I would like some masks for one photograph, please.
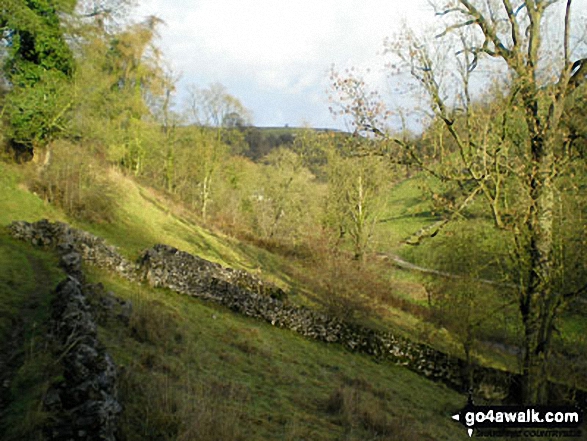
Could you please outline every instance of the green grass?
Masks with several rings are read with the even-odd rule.
[[[438,220],[431,212],[431,205],[425,196],[424,187],[428,180],[420,175],[400,182],[391,189],[386,200],[385,209],[375,229],[374,240],[377,245],[376,250],[382,252],[399,251],[402,243],[415,233]]]
[[[284,288],[288,287],[287,277],[283,271],[284,260],[263,249],[249,245],[222,234],[199,226],[194,216],[178,205],[174,204],[153,190],[143,187],[129,179],[112,172],[112,178],[118,188],[119,196],[114,223],[93,224],[75,221],[74,225],[104,238],[110,243],[118,247],[121,253],[132,259],[137,258],[143,251],[157,243],[166,244],[225,266],[252,271],[263,268],[263,277],[269,281],[273,282]]]
[[[209,260],[224,264],[238,265],[243,263],[241,256],[234,252],[224,239],[184,219],[170,208],[158,203],[154,194],[130,180],[112,172],[112,180],[116,182],[119,195],[116,212],[115,223],[91,224],[79,222],[79,226],[103,237],[113,244],[119,247],[123,253],[130,257],[136,257],[142,251],[156,243],[164,243],[201,256]]]
[[[53,220],[64,220],[65,216],[61,212],[45,202],[37,196],[31,193],[21,184],[23,170],[17,166],[9,165],[0,161],[0,226],[5,226],[15,220],[36,221],[44,217]]]
[[[101,282],[119,296],[133,301],[135,311],[129,328],[114,319],[100,328],[101,337],[122,369],[120,391],[127,410],[122,424],[128,439],[200,439],[310,439],[314,440],[421,439],[439,440],[462,439],[462,428],[450,420],[451,412],[464,405],[464,398],[443,386],[432,383],[404,369],[343,350],[340,346],[320,344],[259,322],[243,318],[219,307],[166,291],[130,284],[102,271],[89,268],[92,280]],[[21,168],[0,163],[0,227],[21,219],[33,221],[45,218],[65,221],[104,238],[131,259],[155,243],[165,243],[227,266],[253,271],[285,288],[294,287],[300,293],[308,289],[292,278],[291,263],[287,258],[200,226],[191,214],[155,192],[111,171],[118,195],[113,224],[74,221],[24,188]],[[59,276],[53,255],[10,240],[3,231],[0,235],[0,333],[8,333],[15,318],[23,312],[23,300],[45,283],[38,293],[44,299],[32,322],[45,322],[50,294]],[[459,225],[450,225],[439,237],[418,247],[401,246],[401,242],[436,219],[423,193],[424,178],[416,177],[401,183],[390,192],[387,212],[377,228],[378,251],[397,253],[423,265],[432,261],[439,243],[447,244]],[[22,392],[11,410],[12,421],[25,415],[9,439],[27,439],[26,427],[36,428],[49,417],[39,410],[39,401],[52,375],[51,358],[35,342],[41,331],[28,331],[26,342],[30,347],[14,385]],[[439,349],[461,354],[456,337],[404,311],[389,308],[383,318],[372,320],[378,327],[395,329],[401,334],[429,343]],[[398,296],[426,306],[423,275],[390,268],[385,273]],[[483,347],[478,355],[492,366],[512,365],[512,357]],[[572,319],[566,325],[577,337],[584,328],[584,320]],[[491,246],[496,237],[485,235],[483,246]],[[483,229],[485,220],[479,219],[477,227]],[[303,295],[293,297],[297,301],[303,301]],[[377,431],[387,435],[376,438]]]
[[[53,289],[63,275],[57,268],[57,261],[53,255],[9,238],[3,230],[0,234],[0,357],[6,364],[2,363],[2,379],[7,371],[10,375],[10,405],[4,410],[0,428],[0,438],[7,440],[39,439],[42,428],[50,416],[42,408],[41,401],[52,380],[60,374],[56,368],[53,355],[45,344]]]
[[[138,258],[141,252],[157,243],[164,243],[222,265],[251,271],[262,267],[265,272],[264,277],[285,288],[288,286],[287,277],[282,269],[283,260],[264,250],[244,243],[216,232],[200,227],[193,216],[180,207],[165,199],[154,191],[141,186],[113,171],[110,172],[111,181],[115,184],[117,196],[114,223],[90,223],[69,218],[66,214],[27,190],[25,183],[24,174],[31,165],[22,166],[10,165],[0,161],[0,227],[5,226],[16,220],[37,221],[44,218],[54,221],[63,221],[104,238],[111,244],[117,246],[122,254],[132,259]]]
[[[0,337],[5,337],[10,331],[14,321],[17,317],[29,298],[34,297],[43,300],[42,304],[36,306],[44,306],[54,285],[62,274],[57,268],[57,261],[52,255],[33,248],[8,237],[7,233],[0,231]],[[46,317],[40,315],[27,318],[41,322]],[[44,313],[46,308],[42,307],[37,310]],[[32,312],[36,311],[34,303]]]
[[[132,284],[92,268],[91,278],[102,283],[119,296],[133,302],[133,316],[129,330],[119,323],[109,323],[99,331],[117,362],[124,367],[127,398],[132,400],[133,408],[127,413],[124,426],[128,439],[155,439],[157,430],[166,427],[168,440],[190,431],[190,422],[204,424],[202,405],[217,413],[218,424],[247,440],[310,439],[314,440],[421,439],[440,440],[461,439],[462,429],[450,420],[450,414],[464,404],[465,398],[441,385],[429,381],[405,369],[386,363],[377,363],[368,357],[348,352],[339,346],[314,342],[254,320],[245,318],[219,307],[169,292]],[[390,432],[387,437],[377,438],[368,421],[377,421]],[[355,407],[341,404],[336,408],[337,395],[351,394],[355,400]],[[211,400],[208,385],[214,385],[218,400]],[[235,421],[222,420],[221,413],[228,413]],[[159,403],[154,407],[146,403]],[[214,439],[193,437],[188,439]]]

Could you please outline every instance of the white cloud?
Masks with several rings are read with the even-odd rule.
[[[183,74],[182,85],[193,83],[201,87],[217,81],[222,83],[247,106],[252,108],[258,125],[285,124],[295,125],[304,121],[321,126],[336,125],[329,116],[325,93],[329,68],[334,63],[340,70],[354,65],[362,69],[371,68],[370,80],[383,92],[388,87],[385,74],[381,71],[383,39],[399,32],[404,21],[413,29],[426,29],[435,18],[427,0],[298,0],[287,1],[271,0],[181,0],[172,2],[164,0],[144,0],[137,13],[142,16],[155,14],[168,24],[161,29],[162,47],[176,69]]]
[[[260,95],[254,101],[264,107],[252,109],[258,124],[299,124],[302,119],[322,126],[335,124],[328,115],[325,90],[328,70],[333,63],[342,68],[354,65],[364,67],[382,64],[378,54],[381,50],[383,38],[397,31],[403,18],[415,25],[426,9],[426,0],[415,0],[410,3],[386,0],[299,0],[288,2],[273,0],[217,0],[181,1],[145,0],[137,12],[142,16],[157,15],[167,23],[161,30],[162,47],[176,69],[183,74],[182,84],[195,83],[201,87],[218,80],[228,87],[230,92],[243,100],[245,105],[254,106],[244,98],[256,94]]]

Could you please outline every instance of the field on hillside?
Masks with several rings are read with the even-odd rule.
[[[464,398],[444,386],[432,383],[402,368],[350,353],[337,346],[308,341],[294,334],[238,316],[217,306],[123,281],[105,272],[88,268],[91,282],[99,282],[118,296],[133,302],[133,314],[128,327],[112,318],[103,323],[99,335],[122,369],[120,392],[126,407],[122,426],[127,439],[311,439],[315,440],[418,439],[441,440],[460,439],[461,428],[450,419],[450,414],[462,406]],[[121,247],[122,252],[131,256],[154,241],[166,242],[227,265],[246,268],[278,260],[265,251],[231,245],[234,240],[210,233],[178,217],[170,208],[155,203],[155,194],[138,201],[139,196],[150,193],[129,181],[120,180],[126,195],[137,198],[136,205],[125,203],[119,215],[129,219],[117,229],[112,225],[84,225]],[[39,408],[39,400],[50,383],[59,379],[53,359],[55,355],[42,346],[37,329],[22,342],[25,361],[12,388],[15,398],[4,420],[4,440],[32,438],[51,416]],[[31,312],[21,309],[22,294],[36,290],[36,276],[47,274],[41,303],[32,307],[45,327],[51,288],[61,277],[52,254],[15,242],[1,233],[0,250],[4,265],[0,266],[0,280],[8,290],[3,289],[2,320],[15,321]],[[44,217],[65,221],[68,217],[20,187],[18,170],[0,164],[2,168],[2,226],[15,219],[33,220]],[[27,414],[26,424],[11,424],[21,411]],[[4,335],[9,331],[8,322],[3,322]],[[277,271],[272,277],[278,281],[283,278]],[[270,272],[272,265],[264,265],[264,271]]]
[[[114,222],[91,223],[68,218],[66,214],[26,190],[20,168],[0,163],[3,189],[2,198],[3,209],[0,213],[0,224],[5,225],[14,219],[34,221],[44,217],[54,220],[67,220],[73,225],[102,237],[119,248],[122,254],[133,260],[144,250],[156,243],[164,243],[223,265],[250,271],[290,292],[290,301],[321,308],[320,300],[307,284],[314,280],[299,283],[309,269],[279,249],[275,252],[200,226],[198,219],[180,204],[170,201],[163,193],[141,185],[113,170],[108,173],[118,195]],[[480,219],[461,225],[458,221],[448,225],[436,238],[426,240],[417,246],[406,245],[405,241],[422,229],[439,221],[427,193],[435,182],[416,175],[390,188],[383,214],[374,231],[374,252],[386,255],[397,255],[418,265],[433,269],[443,269],[445,253],[450,253],[455,247],[453,236],[468,230],[474,235],[477,248],[481,237],[486,242],[482,245],[490,250],[496,242],[494,237],[483,233],[489,220]],[[372,270],[389,283],[393,298],[378,304],[375,316],[365,317],[367,325],[391,329],[400,334],[462,357],[462,342],[447,329],[430,322],[428,310],[431,299],[430,283],[438,279],[419,272],[396,267],[390,259],[375,263]],[[499,336],[494,335],[476,348],[476,356],[486,364],[496,367],[517,369],[517,360],[511,346],[515,344],[508,335],[519,331],[505,327]],[[577,347],[583,347],[581,336],[587,321],[580,309],[565,316],[564,329],[568,329],[567,339]],[[494,305],[484,304],[487,310],[503,308],[496,291]],[[493,278],[490,267],[488,272],[477,277]],[[464,268],[448,268],[449,272],[460,273]],[[502,324],[495,322],[490,329],[503,328]],[[460,253],[465,252],[467,245],[460,245]],[[490,289],[481,285],[482,290]]]
[[[402,368],[345,351],[338,346],[312,342],[291,333],[238,316],[218,306],[124,281],[106,272],[87,267],[91,280],[134,304],[130,325],[111,318],[103,318],[99,336],[122,369],[120,392],[126,408],[121,427],[127,439],[258,439],[367,440],[371,439],[442,440],[461,439],[462,428],[450,420],[450,415],[464,404],[465,397]],[[27,190],[20,167],[0,163],[1,205],[0,223],[2,227],[17,219],[33,221],[42,218],[64,221],[98,235],[117,246],[122,254],[132,259],[155,243],[165,243],[223,265],[250,271],[289,290],[291,301],[315,306],[310,285],[304,285],[303,265],[281,252],[274,252],[200,226],[197,219],[180,204],[169,201],[164,195],[111,170],[109,177],[119,194],[113,223],[95,223],[73,219]],[[50,383],[59,379],[52,353],[38,340],[47,319],[51,286],[44,286],[31,306],[22,306],[22,295],[29,296],[40,286],[39,276],[48,279],[53,287],[61,276],[53,255],[15,242],[2,233],[0,237],[1,265],[0,284],[2,288],[1,332],[8,336],[11,323],[22,322],[26,330],[19,358],[24,360],[12,388],[14,400],[3,419],[5,439],[31,438],[50,417],[37,404]],[[430,321],[428,285],[432,279],[419,272],[397,268],[389,259],[372,263],[390,283],[397,300],[379,305],[376,316],[362,318],[368,326],[389,330],[462,357],[462,344],[457,335]],[[437,221],[425,196],[425,183],[418,177],[404,181],[390,190],[386,212],[376,229],[376,250],[379,254],[398,255],[422,265],[431,265],[457,226],[450,226],[434,241],[413,248],[402,243],[417,231]],[[516,368],[516,358],[507,345],[487,341],[477,347],[474,356],[488,366]],[[579,341],[586,322],[582,314],[569,314],[563,324],[565,333],[573,343]],[[24,411],[27,416],[25,425],[11,423]]]
[[[352,354],[337,346],[312,342],[288,332],[238,316],[221,308],[164,291],[134,286],[98,271],[92,271],[92,280],[99,281],[118,295],[133,302],[134,312],[129,331],[120,325],[109,323],[100,332],[115,358],[124,368],[122,397],[130,408],[124,418],[123,426],[128,439],[157,439],[157,435],[171,439],[259,439],[365,440],[374,439],[438,440],[459,439],[459,427],[450,421],[449,415],[463,403],[463,397],[441,385],[431,383],[404,369],[385,363],[377,363],[368,357]]]

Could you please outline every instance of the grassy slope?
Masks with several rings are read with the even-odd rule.
[[[401,252],[401,243],[421,229],[434,223],[436,219],[431,213],[431,205],[424,196],[422,189],[426,181],[423,177],[416,177],[405,180],[392,188],[387,199],[385,210],[378,224],[374,234],[378,251],[387,252]]]
[[[100,328],[103,338],[118,363],[125,367],[120,390],[127,404],[124,425],[128,439],[146,439],[158,430],[164,438],[200,439],[207,430],[211,440],[219,433],[228,439],[377,439],[375,433],[387,433],[388,439],[461,439],[463,429],[450,420],[449,415],[463,404],[463,397],[442,386],[430,382],[404,369],[387,364],[378,364],[366,357],[349,353],[334,345],[326,345],[302,339],[294,334],[240,317],[223,309],[164,291],[129,284],[103,272],[92,270],[91,279],[102,282],[119,296],[133,300],[134,312],[130,329],[117,322]],[[278,267],[276,258],[265,252],[209,232],[187,221],[178,211],[155,202],[156,195],[125,179],[117,177],[121,195],[117,222],[113,225],[78,225],[103,236],[129,256],[136,256],[140,251],[156,242],[164,242],[224,264],[250,269],[262,265],[266,272]],[[17,315],[21,295],[37,286],[31,280],[41,263],[51,275],[41,298],[49,299],[49,290],[57,281],[53,257],[49,254],[12,241],[0,232],[0,259],[11,264],[0,265],[0,282],[3,304],[2,316],[5,324]],[[19,170],[0,163],[0,227],[15,219],[36,220],[43,217],[68,221],[65,216],[19,186]],[[13,385],[17,394],[26,388],[30,393],[22,394],[13,409],[38,409],[39,398],[52,376],[51,371],[40,377],[32,372],[41,372],[49,354],[36,352],[30,335],[25,344],[32,348],[29,358],[35,369],[30,364],[23,367],[22,380]],[[29,424],[13,431],[12,439],[27,437],[37,426]]]
[[[389,439],[410,439],[410,432],[418,439],[460,439],[462,429],[449,420],[450,412],[461,405],[463,398],[443,387],[431,383],[403,369],[348,353],[337,347],[315,343],[257,322],[241,318],[216,307],[161,291],[129,285],[107,274],[93,270],[93,280],[102,282],[122,297],[132,299],[136,306],[131,329],[112,323],[101,329],[104,339],[119,363],[126,367],[121,388],[127,407],[124,426],[129,439],[148,439],[147,433],[158,433],[166,439],[243,439],[375,439],[375,433],[388,434]],[[166,243],[225,265],[251,270],[263,269],[263,275],[286,288],[296,283],[286,276],[284,259],[263,250],[199,227],[188,214],[155,192],[113,173],[111,177],[120,192],[115,224],[91,224],[73,221],[19,185],[21,169],[0,162],[0,228],[15,219],[36,220],[43,218],[66,221],[104,237],[132,259],[154,243]],[[54,286],[58,277],[53,256],[10,240],[4,232],[0,232],[0,331],[8,329],[19,315],[31,313],[31,309],[23,306],[23,297],[39,288],[39,273],[45,275],[51,284],[38,291],[45,300],[34,314],[46,318],[50,287]],[[35,335],[42,335],[42,330],[27,333],[28,352],[21,350],[25,361],[13,386],[18,399],[10,409],[8,420],[13,432],[7,439],[26,439],[48,418],[37,405],[45,387],[55,374],[50,354],[35,344]],[[427,256],[429,244],[407,252],[398,243],[434,220],[417,178],[402,183],[391,191],[389,210],[377,233],[381,251],[392,251],[407,257]],[[446,332],[427,328],[422,321],[401,311],[393,310],[388,319],[405,334],[417,335],[446,350],[455,350],[455,342]],[[412,273],[395,270],[391,274],[397,293],[422,304],[422,278]],[[577,333],[584,329],[584,320],[568,323]],[[488,362],[495,365],[508,364],[511,360],[497,360],[494,353]],[[208,438],[201,436],[202,430],[209,430]]]
[[[161,429],[164,420],[170,437],[188,434],[191,424],[203,424],[199,432],[232,433],[235,438],[264,440],[297,439],[325,440],[334,439],[376,440],[375,431],[387,433],[386,439],[459,439],[460,428],[450,421],[450,413],[462,405],[464,398],[440,385],[432,383],[402,368],[385,363],[379,364],[367,357],[350,353],[337,346],[308,341],[290,332],[273,328],[266,324],[244,318],[216,306],[178,296],[169,292],[134,286],[94,269],[92,276],[123,298],[132,300],[135,310],[131,335],[120,326],[110,325],[102,329],[103,337],[117,361],[126,367],[122,391],[133,405],[125,420],[125,428],[130,439],[146,439]],[[202,407],[213,414],[220,427],[213,430],[205,425]],[[142,385],[139,392],[124,388],[127,384]],[[212,401],[210,394],[222,394]]]
[[[432,214],[432,206],[427,195],[429,185],[434,189],[437,184],[434,179],[426,178],[420,174],[402,182],[391,190],[387,202],[386,210],[374,233],[378,252],[394,253],[411,262],[424,267],[440,269],[438,259],[443,256],[442,252],[455,247],[455,238],[466,234],[475,238],[475,246],[502,255],[502,263],[508,261],[508,253],[505,245],[509,239],[506,232],[499,234],[494,228],[491,220],[481,215],[485,210],[484,201],[480,198],[468,207],[468,212],[475,214],[467,219],[458,219],[448,224],[435,238],[425,240],[418,246],[403,245],[403,242],[422,228],[431,225],[439,219]],[[400,320],[394,321],[394,325],[404,329],[419,332],[419,338],[444,351],[460,353],[461,349],[453,336],[415,318],[404,315]],[[587,327],[587,318],[581,310],[575,311],[571,309],[561,316],[557,324],[558,336],[579,353],[587,348],[585,334]],[[416,272],[390,269],[390,277],[397,295],[418,304],[425,305],[427,301],[423,285],[432,279]],[[498,345],[483,345],[477,348],[476,355],[484,364],[498,368],[519,369],[519,361],[511,352]],[[485,305],[488,311],[494,310],[500,307],[500,289],[492,291],[491,300]],[[488,267],[486,272],[481,272],[477,277],[489,279],[494,278],[493,267]],[[456,273],[462,272],[458,266],[445,261],[449,272]],[[515,304],[509,308],[517,309]]]
[[[45,422],[48,416],[38,405],[49,383],[57,375],[51,355],[43,343],[43,337],[47,331],[46,325],[50,311],[51,290],[64,275],[57,267],[57,260],[54,256],[26,245],[9,237],[6,231],[1,227],[0,232],[0,359],[2,380],[11,377],[10,388],[1,393],[3,399],[13,399],[0,422],[0,438],[8,440],[34,439],[34,435]],[[65,219],[60,213],[20,186],[18,173],[0,162],[0,227],[5,226],[14,219],[35,220],[45,217],[55,220]]]

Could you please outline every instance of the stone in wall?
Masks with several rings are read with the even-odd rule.
[[[219,303],[240,314],[266,321],[274,326],[294,331],[306,337],[326,342],[336,342],[351,350],[365,353],[380,359],[386,359],[436,381],[440,381],[461,392],[467,392],[466,370],[464,361],[426,346],[395,335],[349,324],[319,312],[288,303],[284,292],[246,272],[226,268],[166,245],[156,245],[144,253],[135,265],[121,258],[114,247],[107,245],[105,241],[88,233],[71,228],[66,224],[41,221],[36,223],[16,222],[9,227],[13,236],[41,246],[55,246],[79,252],[83,259],[98,266],[112,270],[131,280],[144,280],[156,287],[164,287],[179,293],[201,298]],[[477,365],[469,366],[473,380],[479,392],[487,396],[504,396],[518,388],[520,375]],[[70,256],[68,266],[78,266],[75,256]],[[491,390],[491,395],[482,391]]]
[[[76,251],[83,260],[94,265],[114,271],[131,280],[136,280],[136,266],[123,258],[113,246],[107,244],[105,240],[82,230],[75,229],[62,222],[51,222],[45,219],[34,223],[23,221],[17,221],[10,224],[8,228],[12,236],[36,246],[51,247],[60,250],[63,255],[65,250]]]
[[[86,297],[91,294],[91,285],[83,286],[74,276],[69,276],[56,287],[56,295],[53,305],[52,321],[53,335],[59,347],[58,355],[64,368],[64,380],[50,389],[44,403],[47,409],[56,414],[56,420],[45,428],[48,439],[65,441],[80,440],[96,441],[100,440],[115,441],[118,416],[122,409],[117,399],[117,370],[114,362],[97,339],[97,328]]]
[[[182,251],[170,246],[162,244],[158,244],[144,252],[139,260],[138,265],[141,269],[142,278],[146,279],[151,285],[156,286],[161,280],[165,280],[166,285],[172,289],[179,291],[189,288],[190,291],[203,291],[216,281],[222,281],[248,292],[283,300],[286,298],[286,293],[278,287],[244,271],[228,268]],[[169,272],[172,268],[175,281],[170,280]]]
[[[101,294],[96,286],[84,284],[84,277],[81,266],[82,258],[77,249],[79,245],[67,232],[63,225],[54,225],[41,223],[42,234],[29,236],[30,239],[43,246],[56,245],[61,255],[60,265],[69,276],[57,286],[52,306],[52,337],[58,349],[56,354],[63,367],[63,381],[51,387],[44,400],[44,406],[56,416],[45,428],[45,433],[48,439],[61,441],[96,440],[115,441],[118,418],[122,408],[117,399],[117,370],[115,364],[97,338],[97,327],[87,298]]]

